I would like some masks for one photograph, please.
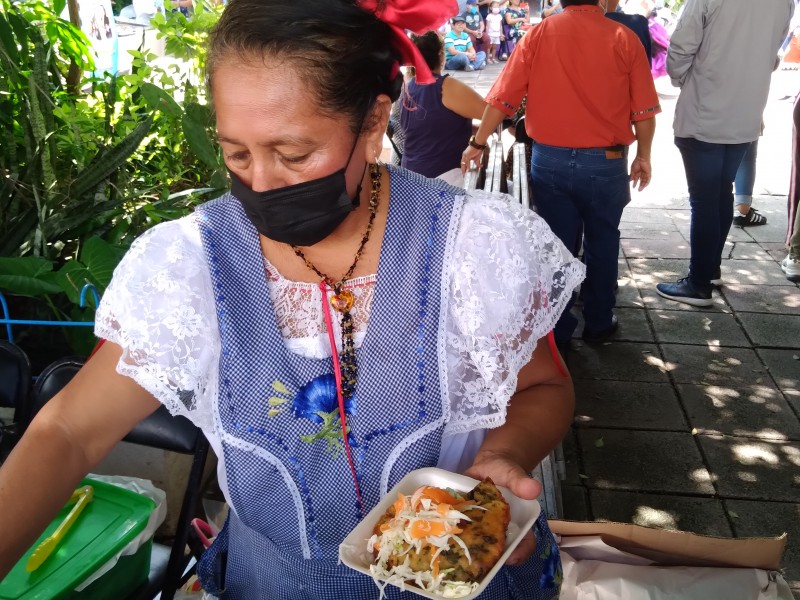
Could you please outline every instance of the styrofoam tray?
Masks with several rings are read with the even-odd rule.
[[[450,488],[463,492],[469,492],[480,482],[470,477],[431,467],[409,472],[370,512],[350,533],[339,546],[339,558],[343,564],[371,577],[370,566],[373,562],[372,553],[368,551],[367,546],[375,525],[396,499],[398,493],[409,495],[422,486],[432,486],[442,488]],[[530,530],[541,511],[538,501],[521,499],[505,488],[498,486],[510,508],[510,520],[507,532],[506,548],[497,563],[484,578],[473,592],[465,596],[461,596],[462,600],[470,600],[479,596],[503,565],[526,533]],[[412,584],[406,584],[403,589],[427,598],[442,599],[442,595],[437,595],[421,589]],[[377,577],[382,582],[385,578]]]

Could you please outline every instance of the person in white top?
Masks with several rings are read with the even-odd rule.
[[[673,84],[681,89],[675,112],[674,125],[675,142],[682,155],[688,184],[691,213],[690,247],[691,251],[688,276],[671,283],[661,283],[656,286],[658,294],[671,300],[697,306],[712,306],[712,286],[720,282],[722,251],[733,220],[734,202],[732,182],[746,151],[761,132],[762,115],[767,101],[771,75],[777,64],[778,49],[787,32],[794,9],[794,0],[687,0],[676,28],[671,37],[667,60],[667,70]]]
[[[500,3],[494,0],[490,6],[490,10],[486,17],[487,33],[490,41],[490,45],[487,59],[489,63],[497,63],[497,53],[501,43],[505,39],[503,33],[503,27],[504,17],[501,13],[500,8]]]
[[[205,591],[226,599],[271,600],[275,598],[370,599],[379,595],[371,578],[337,563],[338,545],[404,474],[420,468],[437,466],[496,482],[522,498],[535,499],[541,488],[529,473],[559,442],[571,424],[574,401],[572,382],[547,337],[585,271],[539,216],[501,195],[470,193],[378,162],[392,101],[398,98],[402,83],[401,62],[415,65],[418,82],[433,79],[403,31],[435,28],[452,9],[449,0],[429,0],[404,10],[403,3],[327,0],[324,20],[319,17],[319,0],[231,0],[212,34],[208,65],[218,136],[232,183],[231,192],[198,208],[194,215],[152,228],[137,240],[118,267],[97,314],[96,334],[107,340],[70,383],[41,410],[0,470],[0,579],[4,576],[67,501],[77,482],[139,421],[163,403],[172,413],[186,416],[202,429],[219,457],[219,480],[231,508],[227,524],[200,561],[197,571]],[[487,597],[510,597],[512,588],[531,600],[550,600],[559,594],[558,553],[543,515],[514,552]]]

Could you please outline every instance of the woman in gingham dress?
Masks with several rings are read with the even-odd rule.
[[[523,498],[536,498],[540,487],[527,473],[558,443],[572,420],[573,393],[570,379],[545,340],[584,271],[538,216],[499,195],[471,193],[377,162],[390,108],[400,91],[400,63],[415,65],[418,81],[433,80],[403,30],[425,31],[443,22],[452,8],[447,1],[231,0],[214,32],[207,66],[219,137],[232,182],[231,193],[202,206],[191,216],[153,228],[137,240],[117,269],[97,315],[96,333],[107,341],[70,385],[43,409],[0,473],[0,577],[62,505],[78,480],[137,422],[162,403],[201,427],[219,458],[218,480],[232,511],[225,526],[198,566],[198,575],[207,594],[227,599],[373,599],[379,594],[372,579],[337,563],[338,544],[407,472],[430,465],[493,480]],[[560,571],[557,548],[542,517],[480,598],[551,599],[558,594]],[[410,593],[391,588],[386,598],[407,598]]]

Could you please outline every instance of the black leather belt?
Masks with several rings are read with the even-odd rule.
[[[577,150],[605,151],[612,152],[625,152],[628,147],[624,145],[620,144],[620,145],[609,146],[603,147],[579,148]]]
[[[592,147],[578,148],[555,146],[551,147],[566,149],[571,149],[589,151],[623,152],[627,152],[629,146],[621,144],[616,145],[603,147]],[[534,143],[537,143],[534,139]]]

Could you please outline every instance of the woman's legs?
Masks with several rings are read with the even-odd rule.
[[[672,283],[661,283],[656,286],[659,294],[673,300],[697,306],[710,306],[712,302],[711,294],[712,288],[711,280],[718,278],[723,248],[733,219],[733,179],[749,144],[714,144],[691,138],[676,137],[675,142],[682,155],[688,186],[691,212],[689,276]]]
[[[751,142],[737,170],[734,182],[735,191],[734,202],[737,210],[735,214],[733,224],[741,227],[763,225],[767,223],[767,218],[752,208],[753,192],[756,174],[756,165],[758,140]]]
[[[738,168],[734,182],[735,192],[734,200],[736,207],[741,214],[746,214],[752,204],[752,199],[756,174],[756,161],[757,155],[758,139],[750,144]]]

